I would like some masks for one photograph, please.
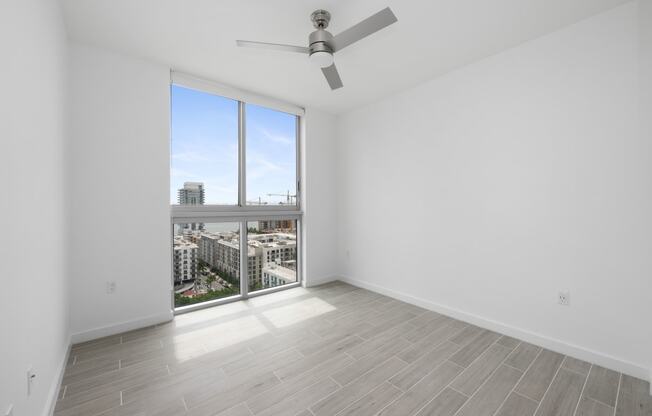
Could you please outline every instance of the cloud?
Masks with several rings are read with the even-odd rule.
[[[265,137],[271,141],[277,143],[286,145],[290,145],[294,143],[294,139],[282,134],[278,134],[270,131],[262,127],[257,126],[257,130]]]
[[[175,160],[183,162],[205,162],[211,160],[207,156],[198,152],[192,151],[184,151],[186,152],[173,153],[171,157]]]
[[[263,177],[268,174],[275,172],[281,172],[285,170],[282,166],[276,164],[258,155],[256,155],[251,157],[248,164],[247,177],[251,179],[257,179]]]
[[[187,171],[181,169],[173,168],[171,170],[171,176],[173,177],[189,179],[193,178],[197,178],[197,176]]]

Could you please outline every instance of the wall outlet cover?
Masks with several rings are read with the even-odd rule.
[[[569,306],[570,304],[570,292],[568,291],[560,291],[558,294],[558,303],[561,305],[565,306]]]

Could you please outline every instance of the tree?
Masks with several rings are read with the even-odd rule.
[[[234,295],[238,294],[239,291],[235,288],[225,288],[221,290],[212,290],[205,294],[197,295],[193,297],[188,297],[181,294],[175,294],[175,307],[185,306],[217,299]]]

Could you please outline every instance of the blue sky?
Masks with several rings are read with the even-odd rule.
[[[237,101],[177,86],[172,86],[171,131],[171,184],[170,195],[172,203],[177,202],[177,191],[187,181],[204,182],[206,193],[206,204],[237,204],[238,184],[238,106]],[[296,171],[296,116],[253,105],[246,104],[247,160],[247,201],[259,199],[272,203],[285,202],[286,197],[266,196],[270,193],[294,194]]]

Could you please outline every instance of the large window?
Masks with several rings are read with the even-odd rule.
[[[172,255],[174,292],[174,306],[180,311],[211,304],[238,299],[300,284],[300,210],[299,137],[300,109],[254,96],[247,94],[238,95],[234,90],[183,76],[173,77],[171,92],[171,184],[170,193],[173,251]]]
[[[238,135],[238,101],[178,86],[173,84],[171,91],[171,186],[170,194],[171,204],[190,205],[201,204],[238,205],[238,156],[239,152]]]
[[[240,294],[240,224],[235,222],[203,223],[178,223],[174,225],[173,258],[174,292],[174,307],[180,307],[220,299]]]
[[[272,219],[272,220],[248,221],[247,234],[249,251],[248,255],[249,275],[249,291],[253,292],[260,290],[291,284],[297,282],[297,220]]]
[[[296,116],[254,105],[247,104],[245,112],[246,118],[246,151],[247,205],[296,205],[297,137],[297,120]]]

